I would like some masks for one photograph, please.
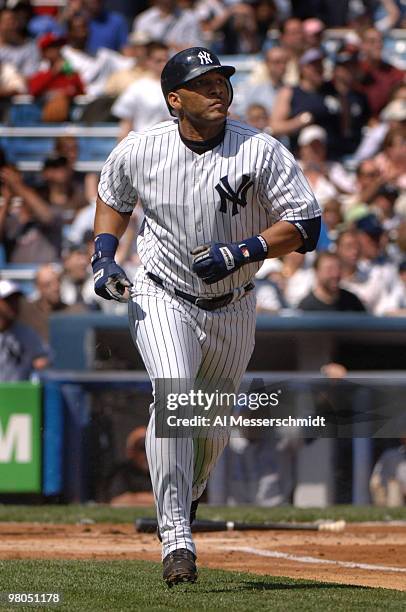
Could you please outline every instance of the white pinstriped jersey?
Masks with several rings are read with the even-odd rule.
[[[288,150],[273,138],[245,124],[227,119],[224,139],[219,145],[201,155],[189,149],[180,138],[177,119],[156,125],[142,133],[132,132],[112,151],[103,168],[98,189],[100,198],[111,207],[121,212],[131,212],[139,197],[145,214],[143,229],[137,240],[138,251],[144,268],[170,285],[189,293],[208,297],[227,293],[248,283],[262,263],[247,264],[222,281],[208,287],[192,271],[192,257],[190,253],[196,246],[213,242],[234,242],[258,234],[279,220],[296,220],[313,218],[321,215],[319,206],[301,170]]]

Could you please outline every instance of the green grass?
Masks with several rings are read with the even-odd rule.
[[[196,585],[180,585],[170,590],[162,583],[160,564],[141,561],[0,561],[1,592],[63,592],[63,603],[56,607],[2,606],[1,610],[52,610],[75,612],[84,612],[142,610],[148,611],[173,610],[185,611],[206,610],[230,610],[234,612],[258,610],[308,611],[399,610],[406,606],[406,594],[394,590],[374,589],[267,576],[261,576],[245,573],[202,569]]]
[[[15,560],[0,562],[0,592],[63,592],[63,604],[56,607],[10,606],[0,604],[0,610],[62,610],[72,612],[138,610],[152,611],[167,610],[191,611],[200,610],[230,610],[234,612],[258,610],[303,611],[399,610],[406,607],[406,594],[394,590],[365,588],[269,576],[260,576],[248,573],[201,569],[199,582],[195,585],[182,585],[168,590],[162,582],[160,564],[141,561],[66,561]],[[231,508],[202,506],[199,510],[199,518],[260,521],[265,520],[310,521],[319,518],[343,518],[349,521],[382,520],[406,520],[406,508],[384,509],[368,507],[337,506],[324,509],[299,509],[291,507],[268,509],[247,506]],[[138,516],[154,516],[154,508],[113,508],[93,505],[45,506],[18,506],[0,505],[0,521],[31,521],[57,523],[75,523],[86,518],[98,522],[131,522]]]
[[[324,509],[312,508],[303,509],[290,506],[274,508],[260,508],[253,506],[223,507],[211,507],[203,504],[199,507],[198,518],[203,519],[232,520],[261,521],[312,521],[318,519],[344,519],[349,522],[399,520],[406,520],[406,507],[392,508],[380,508],[369,506],[362,507],[352,506],[332,506]],[[42,506],[0,505],[0,521],[26,521],[60,523],[76,523],[85,519],[90,519],[96,522],[128,523],[140,517],[155,517],[155,510],[151,508],[113,508],[101,505],[50,505]]]

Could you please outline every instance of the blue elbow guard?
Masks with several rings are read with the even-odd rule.
[[[295,226],[299,232],[303,240],[303,245],[295,251],[303,254],[307,252],[315,250],[317,245],[320,233],[321,225],[321,216],[309,219],[303,219],[295,221],[290,219],[288,222]]]

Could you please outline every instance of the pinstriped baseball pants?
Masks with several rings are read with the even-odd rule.
[[[237,393],[254,347],[255,323],[255,296],[253,291],[226,307],[213,311],[205,311],[166,291],[152,281],[142,273],[137,275],[129,304],[129,317],[131,334],[144,362],[154,390],[156,379],[196,379],[210,381],[212,388],[226,379],[232,382]],[[181,437],[161,438],[155,436],[155,402],[150,405],[150,418],[146,439],[146,450],[157,511],[157,517],[163,545],[163,557],[175,549],[186,548],[195,553],[195,548],[191,535],[189,520],[191,502],[203,493],[210,473],[228,441],[228,433],[202,438]]]

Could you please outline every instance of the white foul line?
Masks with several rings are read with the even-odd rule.
[[[359,569],[375,571],[388,571],[393,572],[406,573],[406,568],[398,567],[369,564],[335,560],[322,559],[309,556],[299,556],[287,553],[276,551],[264,550],[251,547],[233,547],[229,546],[225,549],[235,552],[244,552],[255,555],[289,560],[301,563],[336,565],[352,569]]]

